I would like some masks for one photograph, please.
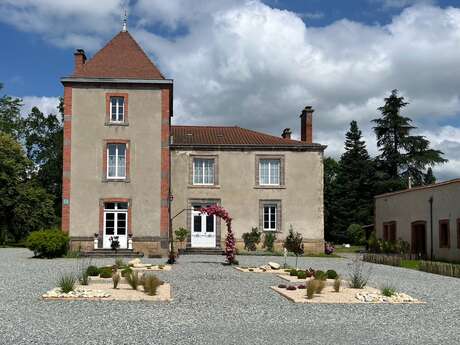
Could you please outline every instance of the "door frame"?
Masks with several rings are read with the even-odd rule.
[[[189,199],[188,201],[186,219],[187,228],[189,231],[187,238],[186,248],[192,248],[191,243],[192,223],[191,225],[192,217],[192,211],[194,205],[200,205],[204,207],[208,205],[220,205],[220,199],[208,199],[202,198],[204,199]],[[215,244],[214,248],[221,248],[221,221],[220,217],[215,217]]]
[[[133,235],[132,228],[132,204],[131,199],[127,198],[103,198],[99,200],[99,229],[98,244],[98,248],[107,249],[107,246],[104,246],[105,226],[105,217],[106,213],[105,204],[108,203],[127,203],[127,209],[121,210],[119,212],[126,212],[126,227],[127,225],[126,234],[126,243],[122,244],[120,241],[120,249],[128,248],[127,247],[128,238]],[[111,210],[108,210],[109,213]]]
[[[201,236],[209,234],[208,233],[207,229],[208,225],[208,215],[200,212],[197,210],[191,210],[191,227],[190,231],[191,235],[191,248],[215,248],[216,246],[217,228],[216,230],[217,217],[214,215],[212,215],[212,224],[213,230],[212,235],[213,233],[212,240],[208,243],[211,244],[206,246],[204,242],[209,242],[203,240],[203,242],[197,245],[193,246],[193,235],[197,233],[194,228],[194,218],[198,215],[201,219],[201,223],[200,221],[201,228],[199,232]],[[201,207],[201,205],[195,205]]]
[[[424,249],[424,253],[420,253],[425,256],[427,253],[427,227],[427,223],[426,221],[418,220],[420,221],[415,221],[411,223],[411,253],[414,254],[420,254],[415,252],[415,248],[417,247],[416,243],[416,239],[415,235],[417,226],[423,226],[424,230],[424,238],[425,236],[424,243],[425,247]]]

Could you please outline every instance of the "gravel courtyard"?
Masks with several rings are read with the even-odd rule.
[[[377,287],[389,282],[399,290],[428,303],[421,305],[295,305],[271,290],[268,286],[282,283],[281,279],[268,274],[243,273],[222,264],[224,257],[202,256],[182,256],[171,272],[160,272],[158,276],[172,284],[173,301],[169,303],[130,302],[42,301],[38,296],[55,286],[55,279],[59,271],[72,271],[77,266],[76,259],[61,259],[49,260],[31,259],[31,252],[25,249],[0,249],[0,344],[207,344],[442,344],[460,344],[460,279],[451,278],[388,266],[372,265],[373,274],[370,285]],[[349,260],[337,258],[299,258],[299,267],[331,268],[346,277]],[[270,260],[282,263],[283,257],[237,257],[243,266],[266,264]],[[92,259],[95,264],[112,263],[112,259]],[[144,259],[145,262],[164,263],[159,259]],[[290,264],[294,263],[294,258],[288,258]]]

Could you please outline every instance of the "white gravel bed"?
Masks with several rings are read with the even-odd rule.
[[[24,249],[0,249],[0,344],[137,344],[201,344],[336,344],[457,344],[460,326],[460,279],[446,277],[405,269],[365,263],[374,269],[369,285],[377,287],[391,283],[397,290],[428,303],[409,305],[370,304],[331,305],[319,304],[303,305],[291,303],[269,288],[284,281],[272,274],[250,274],[240,272],[231,267],[222,265],[224,256],[182,256],[170,272],[155,272],[159,278],[171,284],[174,298],[170,303],[111,301],[55,301],[50,303],[41,299],[40,295],[54,287],[58,272],[70,272],[76,268],[77,259],[61,259],[49,260],[31,259],[31,252]],[[299,268],[333,269],[346,278],[348,260],[339,258],[299,258]],[[283,257],[269,257],[237,256],[241,266],[259,266],[270,261],[282,263]],[[113,259],[93,259],[92,263],[98,266],[113,263]],[[166,259],[143,259],[147,263],[163,264]],[[288,258],[288,264],[294,265],[294,258]]]

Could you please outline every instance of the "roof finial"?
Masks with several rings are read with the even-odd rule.
[[[122,27],[122,32],[126,32],[127,30],[127,12],[125,8],[124,13],[124,15]]]

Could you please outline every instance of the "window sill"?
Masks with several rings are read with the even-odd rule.
[[[127,122],[105,122],[105,126],[129,126],[129,123]]]
[[[103,178],[102,181],[104,183],[118,182],[119,184],[120,182],[129,183],[130,181],[130,179],[129,178],[117,179],[111,179]]]
[[[220,189],[220,185],[188,185],[188,188],[193,189]]]
[[[286,186],[282,185],[257,185],[253,187],[255,188],[253,189],[286,189]]]

